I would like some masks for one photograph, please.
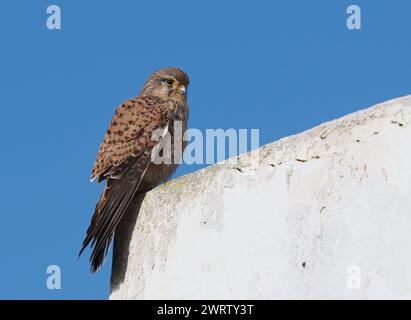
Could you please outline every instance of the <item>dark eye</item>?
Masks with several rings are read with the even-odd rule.
[[[172,79],[168,79],[167,78],[166,83],[171,86],[172,85],[174,84],[174,80]]]

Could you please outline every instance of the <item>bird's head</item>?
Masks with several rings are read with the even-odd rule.
[[[141,92],[141,95],[150,96],[155,96],[164,99],[164,100],[171,99],[179,101],[186,101],[186,96],[187,90],[189,83],[189,79],[187,75],[181,70],[177,68],[172,67],[159,70],[153,73],[146,82]]]

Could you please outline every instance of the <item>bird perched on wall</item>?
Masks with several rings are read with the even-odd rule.
[[[91,243],[92,253],[90,259],[92,272],[98,271],[105,259],[117,226],[135,195],[144,193],[170,178],[178,166],[179,161],[173,161],[169,163],[158,163],[152,161],[162,152],[161,139],[153,138],[154,133],[160,131],[170,135],[171,143],[171,154],[174,149],[174,142],[176,138],[174,132],[174,124],[180,120],[182,132],[186,131],[189,108],[186,99],[186,91],[189,84],[189,78],[183,71],[177,68],[166,68],[153,73],[146,82],[139,96],[127,101],[117,108],[99,149],[95,163],[93,167],[91,179],[99,182],[106,180],[105,188],[98,202],[79,255]],[[186,143],[181,143],[183,149]]]

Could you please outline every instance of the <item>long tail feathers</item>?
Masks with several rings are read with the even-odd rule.
[[[103,264],[113,238],[115,229],[123,216],[133,197],[136,193],[150,162],[150,153],[146,152],[133,159],[130,161],[113,176],[108,178],[105,189],[99,201],[96,206],[87,234],[79,253],[79,257],[90,242],[93,249],[90,259],[92,273],[98,271],[102,264]]]

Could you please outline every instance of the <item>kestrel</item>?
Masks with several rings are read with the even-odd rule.
[[[175,121],[181,121],[182,132],[186,131],[189,108],[186,99],[186,91],[189,84],[189,78],[183,71],[177,68],[166,68],[153,73],[146,82],[139,96],[129,100],[118,107],[101,144],[92,171],[91,179],[99,182],[106,180],[105,188],[97,204],[85,239],[79,254],[80,255],[90,242],[93,250],[90,259],[92,272],[98,271],[105,259],[116,228],[135,195],[144,193],[170,178],[179,164],[175,161],[170,164],[153,162],[160,149],[161,140],[152,138],[155,131],[161,130],[170,134],[172,150],[174,150],[174,125]]]

